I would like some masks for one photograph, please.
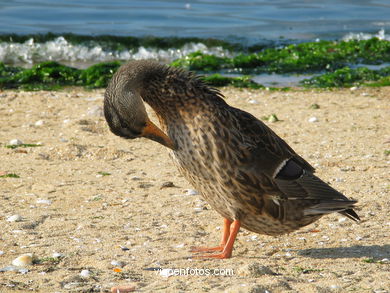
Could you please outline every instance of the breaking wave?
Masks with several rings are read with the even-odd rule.
[[[64,37],[60,36],[53,40],[42,43],[38,43],[32,38],[23,43],[9,42],[0,42],[0,61],[9,64],[30,65],[48,60],[71,64],[81,68],[96,63],[117,60],[124,61],[134,59],[153,59],[168,63],[176,59],[181,58],[193,52],[200,51],[204,53],[223,57],[224,56],[230,57],[231,53],[227,50],[221,47],[208,47],[202,43],[188,43],[180,48],[162,49],[140,47],[136,49],[117,51],[110,51],[97,44],[91,45],[77,44],[73,44],[67,41]]]

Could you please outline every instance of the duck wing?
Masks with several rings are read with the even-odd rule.
[[[251,178],[250,184],[260,184],[262,191],[252,196],[262,197],[263,210],[272,216],[281,220],[318,217],[333,212],[339,212],[354,220],[359,220],[358,215],[352,209],[356,201],[349,199],[342,194],[314,175],[314,168],[294,151],[289,145],[267,126],[252,115],[236,108],[231,108],[236,122],[235,128],[240,133],[242,142],[241,149],[246,155],[246,160],[241,167],[241,172],[245,173],[247,178]]]

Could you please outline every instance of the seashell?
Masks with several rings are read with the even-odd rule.
[[[125,262],[113,260],[112,262],[111,260],[111,265],[115,267],[119,267],[121,268],[127,265],[126,264]]]
[[[22,145],[23,143],[21,140],[17,139],[13,139],[9,141],[9,145]]]
[[[37,199],[36,202],[38,204],[44,204],[48,205],[52,204],[52,201],[51,200],[43,199]]]
[[[89,278],[91,276],[91,272],[89,270],[85,269],[81,271],[79,275],[83,278]]]
[[[21,255],[12,261],[12,265],[22,267],[30,265],[34,264],[33,263],[33,255],[32,253],[29,253]]]
[[[22,217],[20,215],[16,214],[15,215],[9,216],[6,220],[6,221],[11,222],[18,222],[22,221]]]
[[[188,196],[197,195],[199,194],[198,191],[197,191],[193,189],[187,189],[183,191],[186,193],[184,194]]]
[[[64,254],[58,252],[54,252],[52,255],[53,258],[60,258],[64,257]]]
[[[111,293],[123,293],[132,292],[136,290],[136,285],[130,284],[129,285],[125,285],[117,286],[111,288]]]
[[[259,104],[259,102],[257,100],[251,99],[247,101],[249,102],[247,103],[252,104]]]

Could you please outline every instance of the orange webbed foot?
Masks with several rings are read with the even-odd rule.
[[[222,245],[214,247],[192,247],[190,251],[190,252],[194,253],[205,252],[215,252],[217,251],[222,252],[224,248],[224,246]]]
[[[222,252],[217,254],[197,255],[193,256],[193,258],[209,258],[224,259],[232,257],[233,246],[240,227],[240,221],[238,220],[231,221],[227,219],[224,219],[224,225],[223,234],[222,238],[221,245],[214,247],[209,248],[205,247],[193,248],[191,252]]]

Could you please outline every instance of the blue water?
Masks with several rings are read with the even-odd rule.
[[[24,34],[53,32],[57,33],[70,32],[78,34],[95,35],[103,34],[141,36],[149,35],[158,36],[182,36],[213,37],[240,40],[244,42],[251,42],[261,40],[274,40],[281,38],[301,40],[324,39],[337,39],[351,32],[367,32],[374,33],[381,29],[390,30],[390,0],[365,1],[361,0],[277,0],[237,1],[202,0],[184,1],[174,0],[162,1],[157,0],[135,1],[115,0],[109,1],[97,0],[3,0],[0,3],[0,33],[7,34],[11,33]]]
[[[68,33],[87,35],[154,36],[198,37],[203,38],[212,37],[241,43],[245,45],[268,42],[272,44],[281,40],[289,42],[311,41],[319,39],[368,39],[374,36],[383,39],[390,40],[390,0],[375,0],[371,1],[355,0],[263,0],[252,1],[227,0],[197,0],[189,1],[169,0],[165,1],[157,0],[134,1],[116,0],[0,0],[0,34],[33,34],[50,32],[55,34]],[[52,60],[76,67],[83,68],[99,62],[117,60],[126,61],[132,59],[155,59],[165,63],[181,58],[192,52],[198,51],[219,56],[230,56],[237,53],[228,51],[220,47],[208,47],[201,43],[187,43],[182,48],[164,49],[140,47],[134,50],[111,51],[103,48],[100,43],[86,44],[73,44],[59,35],[56,39],[40,44],[32,38],[24,43],[0,42],[0,62],[7,64],[28,67],[43,61]],[[271,75],[263,74],[254,77],[254,80],[268,86],[293,86],[308,75]]]

